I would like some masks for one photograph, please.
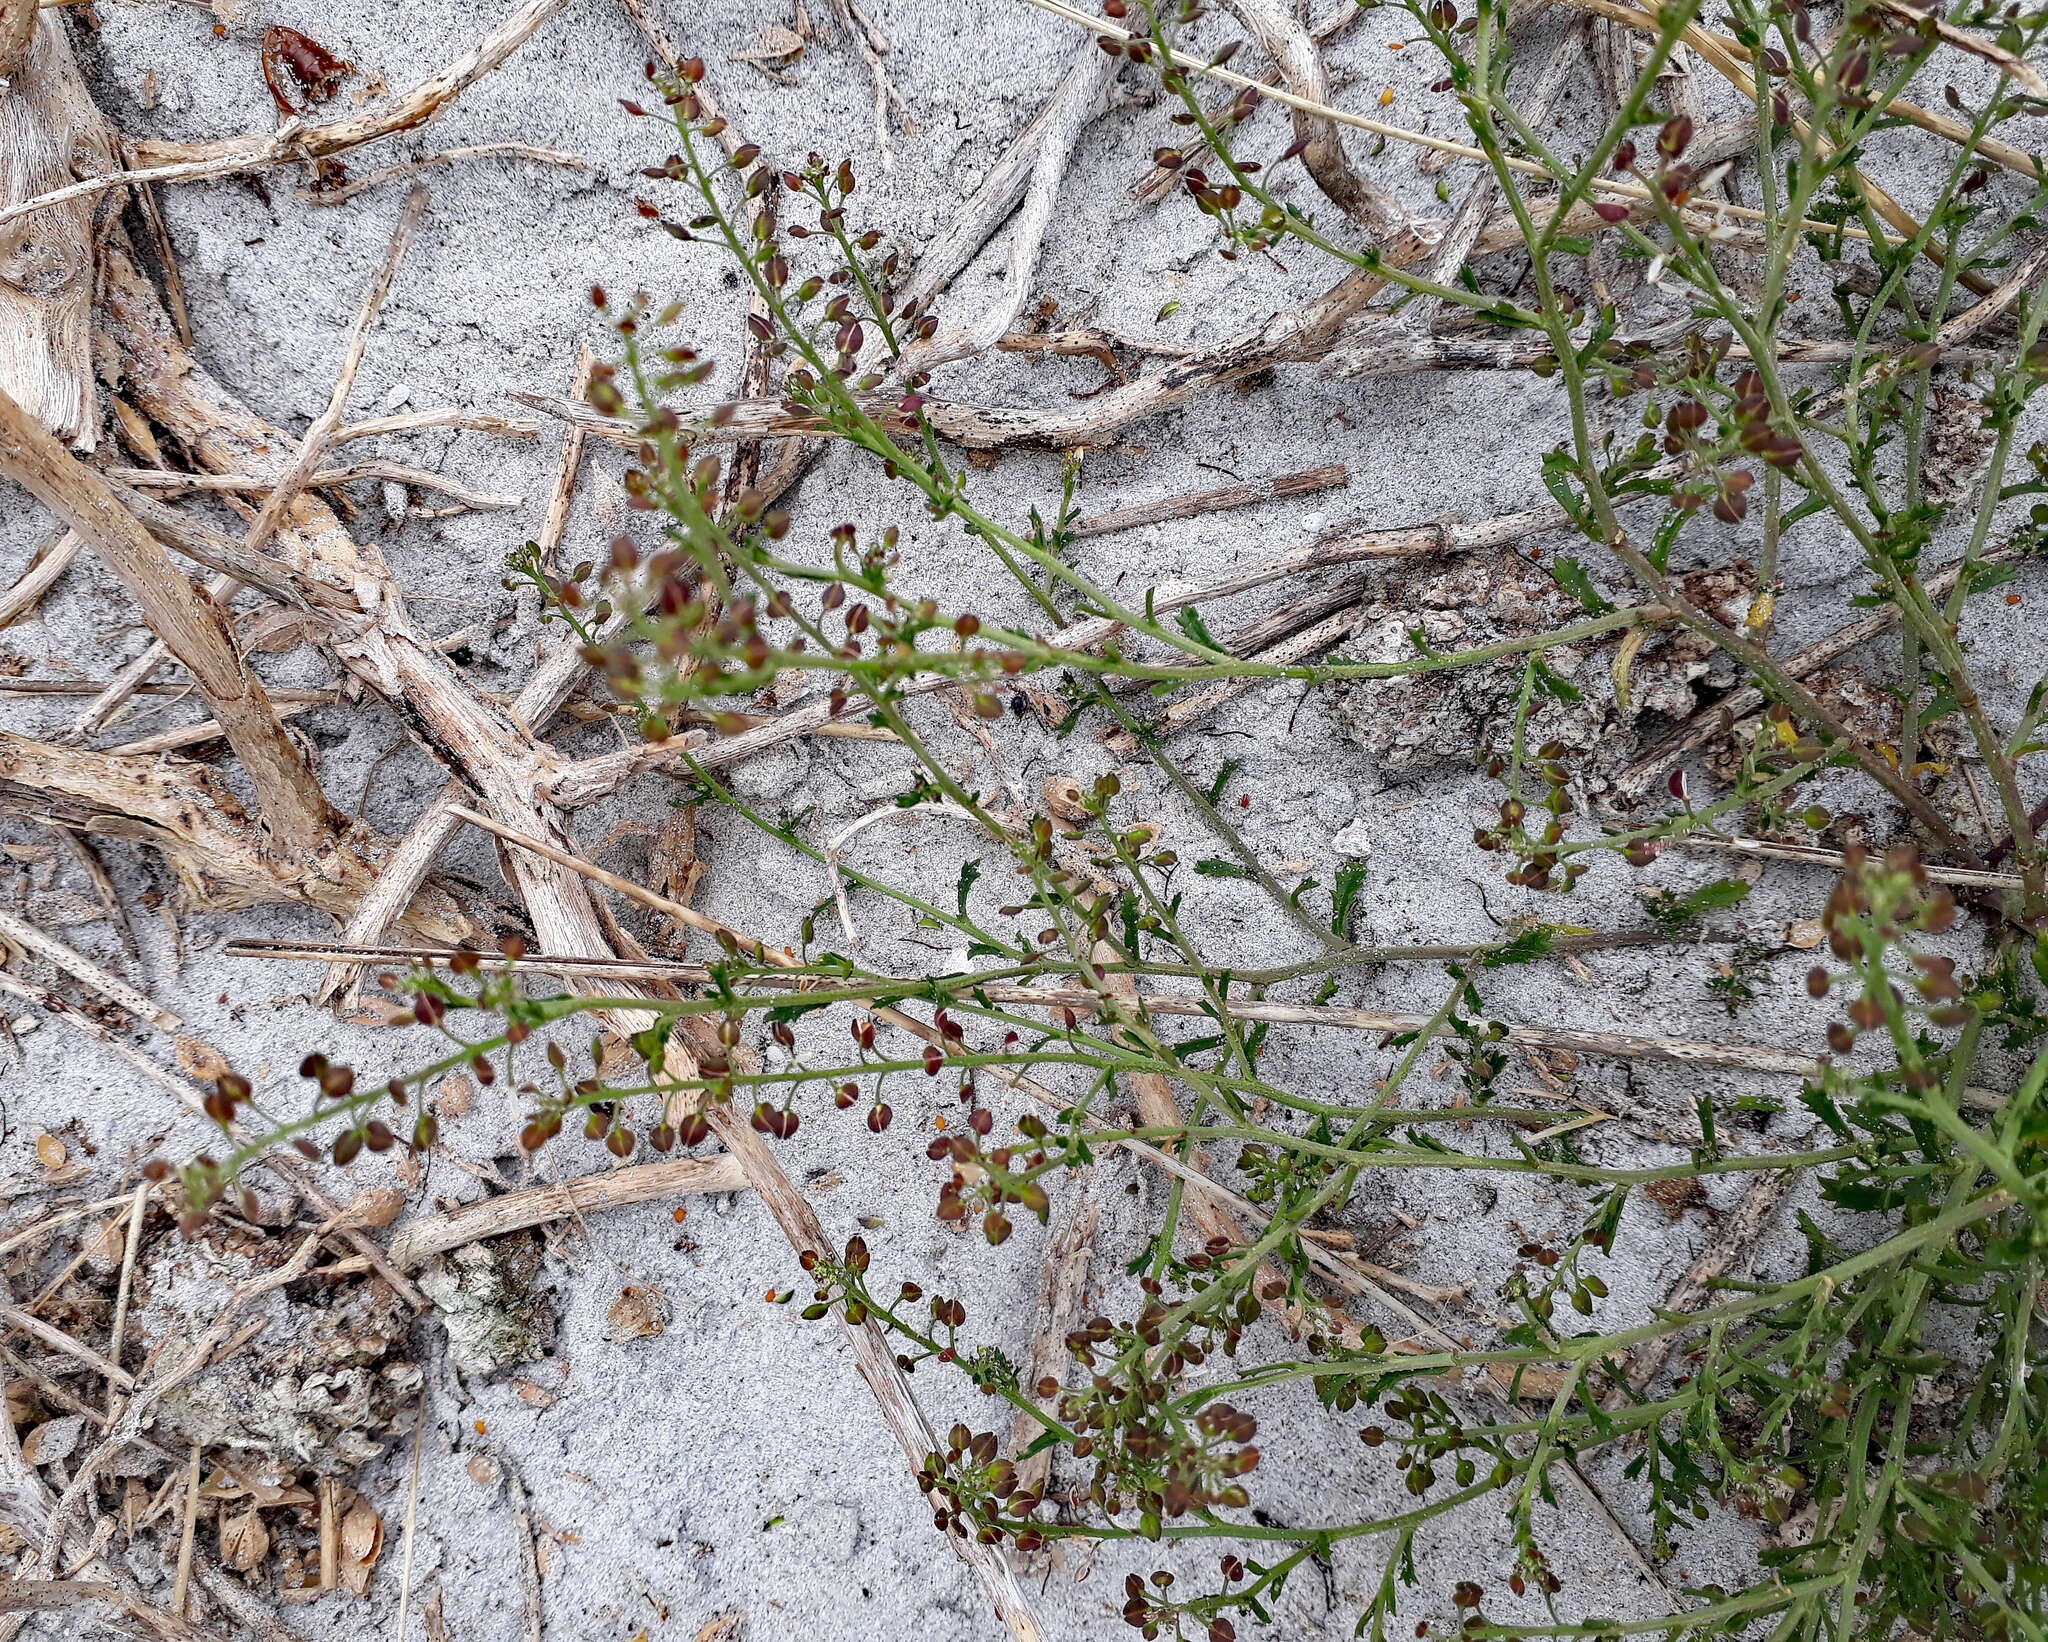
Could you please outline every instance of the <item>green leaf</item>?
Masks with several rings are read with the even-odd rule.
[[[1220,805],[1231,780],[1242,765],[1243,760],[1229,759],[1224,763],[1212,784],[1208,794],[1208,801],[1212,807]]]
[[[1557,585],[1573,596],[1592,615],[1603,615],[1613,610],[1614,606],[1602,596],[1582,564],[1574,557],[1562,556],[1553,560],[1549,571]]]
[[[1212,650],[1228,653],[1226,649],[1209,633],[1196,607],[1191,605],[1183,608],[1176,614],[1176,624],[1187,637]]]
[[[960,871],[956,886],[956,897],[959,916],[964,919],[967,914],[967,903],[971,888],[981,875],[981,863],[978,858],[964,864]]]
[[[1484,955],[1482,961],[1483,967],[1492,968],[1513,966],[1533,962],[1546,956],[1552,948],[1557,932],[1555,927],[1547,924],[1537,924],[1523,930],[1499,948]]]
[[[1361,860],[1350,860],[1339,866],[1333,890],[1333,915],[1330,928],[1341,939],[1348,939],[1349,912],[1368,879],[1369,863]]]
[[[1250,879],[1254,876],[1243,864],[1212,857],[1199,860],[1193,870],[1199,875],[1219,878]]]
[[[1660,523],[1646,556],[1661,574],[1667,567],[1671,551],[1690,516],[1687,510],[1672,510]]]
[[[1163,305],[1155,317],[1155,323],[1162,322],[1181,309],[1183,303],[1177,300],[1170,300]]]

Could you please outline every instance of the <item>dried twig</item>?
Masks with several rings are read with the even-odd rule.
[[[1405,215],[1397,200],[1349,166],[1335,121],[1297,105],[1292,109],[1295,140],[1307,143],[1301,159],[1319,188],[1335,205],[1377,237],[1386,237]],[[1227,7],[1254,33],[1294,97],[1311,106],[1330,102],[1329,82],[1315,38],[1285,0],[1226,0]]]
[[[581,428],[572,425],[564,428],[556,476],[537,541],[541,564],[552,567],[567,528],[568,518],[582,464],[585,434]],[[586,342],[580,346],[572,380],[571,397],[580,401],[586,397],[597,360],[594,352]]]
[[[250,777],[272,834],[286,847],[311,850],[327,838],[331,819],[315,775],[270,708],[262,685],[236,651],[218,608],[201,598],[171,563],[162,546],[123,507],[100,477],[77,461],[11,398],[0,392],[0,469],[34,493],[93,545],[100,557],[123,581],[151,625],[190,672]]]
[[[201,1474],[201,1446],[195,1441],[191,1448],[181,1527],[180,1543],[171,1603],[173,1613],[181,1617],[186,1614],[198,1515]]]
[[[1700,833],[1672,840],[1679,847],[1822,867],[1838,872],[1845,870],[1847,860],[1842,852],[1820,847],[1745,838],[1726,838]],[[1929,881],[1958,887],[2022,891],[2026,882],[2018,875],[1929,865],[1923,869]]]
[[[486,73],[498,66],[570,0],[522,0],[521,4],[469,52],[408,91],[368,112],[310,126],[293,117],[273,132],[187,143],[139,139],[124,145],[131,171],[90,177],[0,210],[0,228],[19,218],[132,182],[154,184],[211,178],[330,157],[384,137],[417,127]]]
[[[448,149],[331,187],[299,189],[295,196],[303,204],[325,207],[338,205],[366,191],[410,179],[432,169],[458,161],[479,158],[524,159],[575,170],[589,170],[590,162],[581,155],[515,142],[494,142]]]
[[[1187,495],[1124,507],[1081,521],[1070,534],[1078,538],[1109,534],[1147,525],[1220,512],[1348,485],[1350,475],[1342,463]]]
[[[139,1255],[144,1216],[152,1188],[146,1181],[137,1186],[126,1225],[122,1260],[109,1339],[108,1360],[118,1369],[122,1355],[134,1274]],[[120,1404],[115,1388],[110,1385],[107,1418],[109,1422],[118,1416]]]
[[[0,598],[0,629],[11,625],[33,611],[41,599],[64,573],[84,545],[84,539],[77,532],[60,528],[42,546],[20,578]]]
[[[441,1213],[418,1216],[399,1225],[390,1242],[390,1258],[403,1269],[411,1270],[432,1257],[469,1243],[541,1225],[572,1215],[689,1194],[741,1192],[750,1185],[741,1168],[728,1156],[658,1161],[587,1175],[571,1181],[530,1186]]]
[[[1041,119],[1031,126],[1036,143],[1029,179],[1012,229],[1002,295],[967,328],[949,331],[906,351],[906,369],[922,370],[977,355],[997,346],[1022,314],[1031,291],[1039,256],[1073,149],[1082,130],[1101,108],[1117,63],[1085,40]]]
[[[131,1013],[167,1031],[177,1030],[183,1023],[179,1016],[162,1007],[125,981],[114,976],[66,944],[14,914],[0,908],[0,937],[46,960]]]
[[[1310,41],[1319,46],[1334,38],[1365,13],[1363,9],[1348,1],[1307,29]],[[1154,164],[1130,188],[1132,198],[1141,203],[1163,195],[1181,176],[1181,167],[1169,168]],[[1214,101],[1205,107],[1205,114],[1212,127],[1222,121],[1235,100],[1236,93]],[[1184,164],[1194,164],[1210,151],[1206,141],[1190,140],[1180,147]],[[1276,64],[1259,77],[1257,83],[1263,91],[1282,84],[1282,69]]]
[[[503,511],[523,506],[523,495],[477,490],[433,471],[382,459],[308,472],[298,488],[328,489],[369,481],[390,482],[440,493],[464,508],[476,511]],[[180,494],[234,492],[275,498],[285,491],[290,479],[254,474],[184,474],[151,469],[109,468],[108,478],[147,491]]]
[[[415,184],[404,204],[382,262],[359,309],[347,339],[341,366],[327,406],[299,442],[299,455],[273,487],[249,530],[243,547],[253,555],[265,546],[299,491],[312,479],[335,431],[341,426],[347,402],[366,348],[369,334],[430,199],[424,185]]]
[[[122,1390],[131,1390],[135,1384],[133,1378],[101,1354],[84,1345],[29,1311],[10,1304],[0,1303],[0,1322],[10,1328],[30,1335],[46,1345],[87,1365]]]
[[[1089,1260],[1099,1220],[1099,1205],[1089,1187],[1093,1177],[1085,1175],[1059,1227],[1048,1240],[1036,1313],[1040,1319],[1021,1381],[1028,1394],[1037,1399],[1037,1386],[1044,1378],[1062,1379],[1072,1360],[1065,1338],[1074,1327],[1086,1292]],[[1026,1456],[1026,1450],[1044,1431],[1039,1422],[1020,1410],[1012,1423],[1010,1451],[1025,1456],[1018,1461],[1018,1487],[1036,1496],[1044,1494],[1053,1456],[1048,1450]],[[1038,1399],[1049,1409],[1058,1399]]]
[[[424,1445],[424,1427],[428,1389],[422,1384],[419,1397],[404,1523],[400,1600],[394,1635],[402,1642],[407,1632],[406,1622],[411,1600],[421,1461]]]

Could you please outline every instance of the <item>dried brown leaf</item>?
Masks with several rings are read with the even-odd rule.
[[[31,1432],[21,1445],[23,1459],[30,1466],[48,1465],[66,1460],[76,1450],[84,1428],[84,1416],[73,1414],[52,1419]]]
[[[471,1109],[475,1093],[475,1085],[467,1075],[457,1074],[446,1079],[440,1086],[436,1096],[436,1103],[441,1116],[453,1120],[467,1115]]]
[[[341,1559],[340,1576],[345,1587],[358,1598],[366,1595],[374,1566],[382,1547],[383,1527],[381,1516],[365,1501],[358,1499],[344,1518],[341,1535]]]
[[[610,1339],[619,1341],[658,1336],[664,1332],[668,1315],[667,1303],[659,1290],[651,1286],[629,1285],[623,1289],[608,1310],[607,1316],[611,1329]]]
[[[404,1206],[405,1194],[397,1187],[365,1187],[356,1192],[350,1203],[350,1214],[364,1226],[380,1228],[393,1224]]]
[[[194,1078],[210,1081],[226,1076],[232,1069],[228,1060],[220,1051],[202,1040],[188,1036],[180,1036],[175,1039],[176,1058],[181,1069]]]
[[[220,1525],[220,1558],[223,1565],[234,1573],[250,1573],[260,1565],[270,1549],[270,1536],[253,1501],[246,1509],[237,1514],[223,1513]]]

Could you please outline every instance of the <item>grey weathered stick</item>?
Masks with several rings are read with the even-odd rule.
[[[41,957],[129,1012],[169,1032],[184,1024],[177,1015],[46,932],[13,913],[0,908],[0,937]]]
[[[295,117],[272,132],[186,143],[144,139],[126,145],[130,171],[86,178],[0,210],[0,225],[131,182],[154,184],[197,180],[299,163],[338,154],[392,134],[415,129],[484,74],[498,66],[570,0],[525,0],[472,49],[409,91],[367,112],[309,126]]]
[[[10,1328],[30,1335],[48,1346],[85,1364],[121,1390],[131,1390],[135,1383],[132,1377],[101,1354],[75,1340],[34,1314],[12,1304],[0,1304],[0,1322]]]
[[[1296,142],[1307,142],[1301,160],[1325,197],[1377,237],[1384,238],[1407,213],[1392,196],[1352,168],[1345,157],[1341,136],[1333,119],[1297,106],[1291,111]],[[1309,104],[1328,104],[1331,91],[1316,40],[1286,0],[1225,0],[1225,4],[1257,37],[1267,56],[1273,60],[1289,92]]]
[[[1335,37],[1364,13],[1365,9],[1347,0],[1338,9],[1310,27],[1307,34],[1317,46]],[[1181,167],[1170,169],[1154,164],[1130,188],[1132,199],[1142,202],[1164,193],[1180,177]],[[1234,93],[1205,105],[1205,113],[1212,126],[1222,120],[1236,98]],[[1188,140],[1181,150],[1185,163],[1194,163],[1209,151],[1206,141]],[[1278,87],[1282,82],[1281,69],[1276,65],[1259,77],[1257,84],[1263,89]]]
[[[1348,485],[1349,471],[1342,463],[1121,508],[1083,520],[1071,532],[1076,537],[1092,537],[1170,521],[1225,511]]]
[[[729,1156],[658,1161],[587,1175],[573,1181],[532,1186],[477,1201],[448,1212],[418,1216],[398,1226],[388,1249],[393,1263],[407,1271],[440,1253],[477,1241],[574,1215],[688,1194],[735,1193],[750,1188],[745,1172]]]
[[[1036,1313],[1039,1320],[1022,1380],[1025,1392],[1050,1410],[1058,1397],[1039,1398],[1037,1388],[1042,1379],[1062,1380],[1073,1359],[1064,1341],[1075,1326],[1086,1290],[1090,1254],[1099,1221],[1099,1205],[1091,1188],[1093,1175],[1084,1174],[1061,1224],[1049,1240],[1042,1272]],[[1053,1456],[1048,1448],[1017,1461],[1018,1485],[1035,1496],[1044,1494]],[[1020,1410],[1012,1422],[1010,1453],[1020,1456],[1044,1432],[1040,1422]]]
[[[1762,1172],[1751,1184],[1735,1210],[1724,1220],[1712,1245],[1693,1263],[1658,1310],[1668,1313],[1685,1313],[1699,1310],[1708,1295],[1708,1284],[1748,1257],[1801,1171],[1794,1168]],[[1638,1394],[1649,1385],[1676,1349],[1681,1335],[1674,1332],[1640,1343],[1630,1350],[1623,1366],[1626,1381]],[[1627,1406],[1627,1396],[1616,1386],[1609,1399],[1609,1406]]]
[[[430,199],[423,184],[415,184],[405,201],[382,262],[349,332],[341,366],[327,407],[301,439],[297,458],[273,487],[246,535],[245,551],[260,552],[298,494],[316,472],[335,431],[340,427],[370,333]]]
[[[373,943],[384,937],[460,825],[452,810],[469,794],[460,782],[451,783],[412,827],[384,864],[377,882],[348,917],[343,939],[352,944]],[[526,680],[513,703],[513,714],[531,730],[539,733],[567,701],[588,670],[573,633],[559,640]],[[552,563],[560,548],[584,455],[583,431],[573,426],[565,430],[557,472],[537,543],[543,563]],[[332,965],[314,992],[313,1001],[320,1005],[342,994],[353,995],[361,973],[351,964]],[[571,389],[577,398],[587,389],[595,359],[587,345],[580,349]],[[605,631],[615,631],[625,618],[616,616]]]
[[[0,386],[58,439],[88,452],[96,447],[101,422],[92,353],[95,221],[90,202],[80,199],[2,237],[8,278],[0,279]],[[120,176],[109,133],[74,59],[65,24],[55,15],[41,20],[12,0],[0,18],[0,62],[13,55],[15,64],[0,81],[0,153],[0,222],[20,198],[85,177]]]
[[[480,511],[508,510],[523,505],[525,498],[519,494],[482,491],[426,469],[390,460],[371,460],[342,467],[308,472],[298,488],[326,489],[369,481],[386,481],[437,492],[470,509]],[[188,494],[235,492],[276,496],[289,481],[258,474],[184,474],[152,469],[112,468],[106,471],[109,479],[146,491]]]
[[[103,479],[75,459],[12,399],[0,392],[0,470],[26,487],[84,537],[124,584],[154,630],[189,671],[230,740],[249,777],[266,822],[281,845],[312,848],[328,835],[330,817],[315,775],[270,708],[263,687],[235,649],[219,609],[201,597],[173,565],[161,545],[127,512]]]
[[[552,567],[564,536],[582,463],[585,434],[581,428],[571,425],[564,428],[556,476],[537,541],[541,564]],[[581,401],[585,396],[592,380],[596,357],[589,344],[580,344],[572,380],[571,398]]]
[[[1846,867],[1845,853],[1825,848],[1763,840],[1694,834],[1671,841],[1676,847],[1822,867],[1839,872]],[[1929,881],[1957,887],[2020,890],[2026,886],[2019,875],[1929,865],[1923,868]]]
[[[581,155],[517,142],[495,142],[448,149],[412,162],[400,164],[332,188],[298,190],[295,195],[301,203],[323,207],[336,206],[366,191],[409,179],[444,165],[472,158],[518,158],[576,170],[589,170],[590,162]]]
[[[46,544],[40,555],[5,594],[0,594],[0,628],[5,628],[29,613],[64,573],[84,545],[84,540],[77,532],[61,528]]]
[[[1012,228],[1002,293],[966,328],[947,331],[905,350],[905,370],[924,370],[981,354],[997,345],[1023,312],[1034,281],[1039,256],[1075,144],[1081,132],[1101,108],[1118,63],[1084,40],[1058,90],[1030,129],[1036,140],[1028,181]]]
[[[139,655],[123,666],[57,739],[81,743],[107,725],[128,699],[171,657],[168,645],[161,637],[152,639]],[[224,611],[243,585],[229,574],[219,574],[204,589],[206,599]]]

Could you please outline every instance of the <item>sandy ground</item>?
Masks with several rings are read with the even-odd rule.
[[[545,1620],[550,1639],[694,1638],[714,1615],[742,1612],[755,1639],[951,1641],[997,1634],[971,1579],[942,1545],[835,1332],[761,1299],[800,1278],[766,1211],[749,1196],[615,1211],[552,1239],[540,1280],[556,1318],[547,1357],[491,1378],[459,1375],[429,1322],[416,1340],[430,1367],[413,1580],[460,1642],[509,1642],[523,1633],[512,1513],[487,1456],[515,1463],[546,1533]],[[484,158],[431,173],[432,209],[373,340],[352,404],[357,415],[447,404],[502,407],[509,388],[565,392],[579,342],[609,343],[584,294],[592,281],[684,299],[689,336],[735,378],[739,301],[723,267],[643,225],[631,205],[660,133],[623,115],[644,51],[616,6],[581,0],[429,129],[351,158],[353,172],[463,143],[517,140],[584,155],[587,171]],[[1137,426],[1083,469],[1085,511],[1341,460],[1348,491],[1084,543],[1081,562],[1124,591],[1269,555],[1330,525],[1482,516],[1543,501],[1539,460],[1564,431],[1560,397],[1526,375],[1328,382],[1296,369]],[[932,239],[1061,76],[1076,44],[1064,24],[1009,1],[875,4],[917,132],[894,128],[895,169],[877,163],[870,79],[849,44],[818,44],[780,81],[727,58],[788,18],[768,0],[658,9],[770,153],[856,156],[859,216],[911,250]],[[1327,882],[1340,853],[1371,853],[1360,938],[1478,939],[1537,906],[1468,841],[1498,795],[1458,747],[1398,771],[1379,767],[1347,736],[1337,701],[1285,687],[1251,692],[1180,745],[1198,778],[1237,758],[1247,837],[1269,862],[1306,861]],[[385,245],[403,190],[381,187],[331,210],[302,203],[298,175],[281,171],[165,192],[202,359],[262,414],[298,429],[326,402],[345,326]],[[295,24],[396,88],[462,51],[500,12],[481,0],[306,6],[103,0],[86,58],[102,108],[126,131],[186,139],[269,127],[256,47],[271,22]],[[1181,342],[1220,338],[1328,282],[1314,261],[1221,263],[1193,211],[1132,207],[1125,187],[1169,127],[1127,97],[1083,138],[1037,284],[1060,318]],[[964,1297],[973,1336],[1024,1356],[1044,1234],[1029,1224],[999,1252],[937,1226],[922,1142],[946,1095],[903,1093],[892,1133],[876,1138],[816,1098],[782,1155],[835,1233],[871,1216],[879,1268]],[[486,688],[516,687],[543,637],[531,598],[501,589],[505,556],[537,529],[559,443],[413,434],[378,451],[525,500],[517,511],[421,519],[365,487],[356,529],[377,538],[431,630],[501,623],[470,669]],[[404,1034],[342,1027],[302,1002],[315,970],[223,959],[233,934],[331,938],[309,913],[186,917],[182,963],[152,917],[133,976],[291,1110],[299,1056],[317,1045],[379,1079],[425,1052]],[[1489,1004],[1507,1018],[1818,1048],[1815,1011],[1773,995],[1732,1023],[1703,989],[1713,950],[1599,954],[1578,976],[1553,961],[1490,982]],[[49,1023],[6,1066],[0,1169],[32,1178],[34,1135],[74,1119],[99,1181],[147,1154],[188,1157],[207,1137],[119,1059]],[[1340,1223],[1402,1235],[1380,1258],[1428,1281],[1465,1281],[1485,1314],[1521,1240],[1574,1234],[1584,1195],[1413,1173],[1368,1179]],[[1393,1472],[1359,1465],[1358,1423],[1295,1400],[1260,1409],[1265,1520],[1298,1525],[1396,1508]],[[819,552],[831,523],[905,527],[905,576],[943,602],[1014,611],[991,569],[842,452],[823,459],[797,492],[794,545]],[[444,783],[389,712],[369,703],[303,717],[333,799],[396,836]],[[36,617],[0,637],[31,678],[103,679],[148,640],[113,577],[84,557]],[[787,749],[740,772],[742,790],[820,836],[901,789],[904,756],[864,742]],[[702,907],[780,942],[826,890],[814,867],[728,818],[707,818]],[[1340,102],[1396,94],[1390,116],[1454,135],[1461,119],[1389,13],[1365,18],[1331,54]],[[368,1594],[284,1610],[304,1638],[392,1636],[409,1443],[397,1440],[355,1479],[385,1514],[387,1547]],[[1788,1081],[1601,1062],[1583,1072],[1591,1099],[1618,1090],[1681,1122],[1700,1095],[1772,1097],[1790,1110],[1754,1114],[1760,1143],[1792,1146],[1807,1127]],[[1108,1551],[1043,1568],[1049,1636],[1112,1638],[1129,1568],[1213,1576],[1209,1556]],[[1710,1217],[1630,1205],[1600,1322],[1643,1315],[1714,1233]],[[1568,1494],[1543,1528],[1573,1613],[1655,1611],[1606,1531]],[[1484,1508],[1416,1541],[1417,1584],[1401,1619],[1450,1622],[1453,1580],[1504,1586],[1509,1553]],[[1276,1636],[1347,1637],[1388,1547],[1350,1543],[1287,1587]],[[1161,1184],[1126,1161],[1104,1165],[1093,1283],[1106,1307],[1130,1301],[1124,1269],[1161,1204]],[[1234,962],[1283,962],[1303,949],[1248,885],[1190,879],[1189,906]],[[1012,723],[1001,768],[955,737],[984,792],[1113,767],[1100,742]],[[871,863],[944,899],[976,847],[960,828],[913,820],[867,834]],[[1101,379],[1094,363],[997,358],[951,372],[943,386],[991,402],[1058,404]],[[1390,1064],[1364,1034],[1291,1034],[1271,1053],[1273,1075],[1332,1090],[1360,1089]],[[1820,531],[1788,550],[1787,642],[1830,626],[1854,555]],[[627,825],[607,862],[634,873],[675,788],[649,779],[578,819],[587,846]],[[2004,607],[1973,636],[1991,687],[2020,700],[2042,662],[2035,628]],[[625,520],[619,455],[597,450],[586,467],[565,558],[585,557]],[[517,1174],[518,1111],[501,1085],[447,1126],[452,1149]],[[1666,1575],[1674,1587],[1742,1576],[1753,1529],[1718,1519],[1684,1542]],[[1025,451],[972,476],[985,506],[1012,520],[1055,490],[1057,458]],[[1766,939],[1819,909],[1817,880],[1773,868],[1739,915]],[[914,967],[946,958],[897,908],[855,898],[875,962]],[[1638,876],[1608,862],[1584,883],[1570,922],[1633,922]],[[1429,1009],[1442,978],[1403,970],[1348,979],[1339,1001]],[[38,506],[0,486],[0,568],[9,580],[50,526]],[[626,1284],[659,1288],[670,1312],[659,1337],[618,1340],[606,1312]],[[1123,766],[1127,788],[1186,851],[1209,852],[1153,769]],[[1419,212],[1444,212],[1412,153],[1353,154]],[[1001,288],[1001,234],[945,300],[964,319]],[[929,1371],[916,1381],[938,1423],[990,1418],[973,1393]],[[42,917],[83,879],[24,861],[16,892]],[[411,1190],[413,1208],[478,1196],[476,1181],[438,1161]],[[261,662],[279,687],[331,683],[329,660],[305,648]],[[53,732],[76,701],[0,699],[10,729]],[[1753,527],[1689,536],[1696,565],[1754,553]],[[601,1148],[576,1141],[541,1158],[544,1180],[608,1166]],[[1587,1159],[1678,1155],[1614,1131],[1590,1132]],[[146,700],[113,739],[187,721],[190,706]],[[155,864],[114,847],[115,878],[132,899],[163,879]],[[1721,870],[1706,859],[1668,856],[1647,881],[1683,887]],[[59,932],[102,960],[119,961],[112,927],[87,919]],[[1639,1535],[1644,1504],[1610,1463],[1591,1469]],[[495,887],[496,862],[472,834],[450,864]],[[1781,1232],[1759,1266],[1798,1270],[1804,1246]],[[845,1042],[842,1020],[810,1018],[798,1047]],[[389,1165],[365,1159],[336,1189],[387,1181]],[[1583,118],[1595,93],[1582,73],[1560,115]],[[1008,874],[992,860],[977,898],[1004,899]],[[565,733],[564,747],[601,750],[610,729]]]

